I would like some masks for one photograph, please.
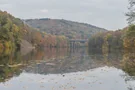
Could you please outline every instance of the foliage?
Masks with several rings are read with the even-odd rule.
[[[92,36],[93,37],[89,39],[89,44],[88,42],[89,48],[91,48],[101,49],[105,52],[109,52],[110,49],[119,49],[123,48],[123,38],[122,40],[123,36],[123,32],[120,30],[116,31],[110,31],[102,33],[98,33]]]
[[[32,31],[32,41],[33,45],[35,45],[37,47],[67,47],[68,42],[68,38],[67,38],[64,36],[53,35],[44,33],[38,31],[34,31],[33,33]]]
[[[129,74],[131,76],[135,76],[135,53],[133,52],[125,52],[123,56],[123,59],[121,63],[123,63],[121,65],[123,70]]]
[[[20,43],[20,37],[21,39],[20,34],[20,30],[19,26],[14,22],[16,21],[12,19],[16,19],[15,18],[6,12],[4,12],[0,11],[0,39],[1,43],[0,41],[1,46],[4,46],[6,48],[12,48],[13,44],[11,43],[13,43],[17,46],[18,45],[19,47]]]
[[[21,46],[21,40],[25,40],[29,42],[30,43],[31,43],[35,46],[39,47],[43,46],[41,47],[66,47],[68,43],[67,44],[68,40],[65,36],[55,35],[47,34],[46,32],[42,32],[36,29],[34,29],[25,24],[23,21],[17,18],[16,18],[4,11],[5,12],[0,11],[0,48],[13,48],[15,47],[20,48]]]
[[[135,48],[135,25],[130,25],[128,29],[125,34],[124,38],[123,42],[124,40],[124,45],[125,49],[134,50]]]

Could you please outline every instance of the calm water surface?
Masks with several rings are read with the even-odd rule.
[[[12,52],[11,53],[7,51],[3,52],[0,56],[0,90],[135,90],[135,54],[131,53],[125,53],[118,51],[106,53],[102,53],[101,51],[93,50],[88,52],[86,49],[82,48],[82,49],[71,50],[65,49],[50,49],[34,50],[26,55],[22,54],[18,51]]]

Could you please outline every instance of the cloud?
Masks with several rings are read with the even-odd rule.
[[[39,11],[43,13],[48,13],[50,11],[46,9],[42,9],[42,10]]]
[[[127,25],[126,18],[123,14],[127,12],[128,0],[22,0],[24,1],[16,0],[0,0],[0,9],[3,10],[4,10],[19,18],[25,19],[32,18],[44,18],[42,17],[52,18],[61,19],[61,18],[69,20],[82,22],[92,24],[97,26],[102,27],[109,29],[116,29],[125,27]]]

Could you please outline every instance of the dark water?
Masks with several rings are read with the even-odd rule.
[[[82,48],[80,49],[73,50],[63,49],[56,49],[52,48],[54,49],[50,49],[34,50],[26,55],[22,54],[18,51],[11,52],[7,51],[4,52],[0,54],[0,90],[135,90],[135,54],[133,53],[118,51],[117,50],[107,53],[97,50],[92,50],[88,53],[87,49]]]

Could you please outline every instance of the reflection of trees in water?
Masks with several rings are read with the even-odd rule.
[[[48,49],[48,51],[46,49],[46,52],[43,50],[35,51],[35,53],[33,56],[32,54],[33,60],[29,61],[31,62],[35,62],[35,64],[29,64],[29,67],[27,67],[24,69],[28,72],[44,74],[51,73],[55,74],[56,73],[66,73],[70,72],[83,71],[94,68],[100,67],[105,65],[105,63],[102,63],[104,59],[103,55],[99,54],[97,56],[94,56],[93,54],[89,56],[87,53],[87,50],[84,48],[79,48],[81,49],[76,49],[66,50],[58,52],[59,51],[55,52],[56,50],[57,49],[53,49],[54,52],[51,51],[53,50]],[[43,54],[40,55],[44,58],[36,58],[37,53],[39,53],[38,52]],[[92,57],[97,57],[99,55],[100,55],[97,59],[97,60],[92,59]],[[48,59],[48,55],[47,54],[49,54],[49,58]],[[49,53],[45,54],[47,52]],[[35,57],[36,59],[34,60]],[[101,61],[99,60],[102,59]],[[99,61],[101,62],[98,62]]]
[[[61,73],[68,72],[81,71],[90,69],[107,65],[110,66],[114,66],[120,68],[119,62],[123,59],[122,58],[123,53],[119,51],[110,51],[112,52],[105,54],[101,52],[103,51],[97,50],[93,50],[90,52],[88,57],[87,50],[85,48],[75,49],[63,49],[59,50],[54,48],[55,49],[50,49],[46,48],[46,50],[40,50],[34,51],[32,57],[29,59],[33,60],[29,62],[33,62],[36,61],[36,63],[34,64],[30,64],[30,67],[26,68],[28,72],[35,72],[35,71],[42,74],[45,73]],[[42,62],[43,61],[45,62]]]
[[[94,50],[89,51],[89,55],[90,54],[92,59],[97,60],[103,61],[104,62],[105,60],[106,64],[106,65],[111,64],[113,65],[111,66],[115,66],[121,68],[131,76],[135,76],[135,53],[134,52],[124,51],[119,50],[115,50],[108,52],[104,53],[106,52],[102,52],[102,50],[92,49]]]
[[[125,52],[123,56],[122,65],[122,69],[126,72],[131,76],[135,76],[135,53]]]
[[[118,68],[120,68],[125,72],[128,74],[125,74],[123,78],[125,79],[125,81],[129,86],[128,85],[128,90],[134,90],[135,88],[135,87],[130,84],[130,82],[135,82],[135,52],[131,51],[133,52],[127,51],[122,51],[116,50],[108,52],[102,52],[102,50],[92,49],[94,50],[90,50],[89,53],[92,59],[96,60],[95,61],[97,60],[102,61],[102,64],[105,60],[105,64],[104,65],[114,66]]]
[[[20,55],[21,57],[20,52],[16,51],[17,52],[13,53],[15,51],[10,50],[6,50],[4,51],[0,54],[0,82],[4,82],[4,81],[9,79],[13,77],[15,74],[15,76],[20,74],[21,72],[21,70],[20,70],[22,63],[21,65],[22,61],[20,57]]]
[[[45,48],[43,49],[38,49],[33,51],[27,55],[23,57],[24,59],[31,60],[40,60],[38,61],[43,60],[47,60],[52,59],[61,58],[67,55],[68,53],[67,54],[68,49],[66,48],[58,48],[60,49],[54,48]]]
[[[123,54],[121,50],[110,50],[109,52],[105,52],[101,50],[103,49],[91,49],[90,51],[89,49],[89,54],[91,58],[95,61],[100,62],[99,65],[101,62],[101,64],[109,66],[114,66],[118,68],[121,66],[119,65],[121,60],[122,60],[123,56],[122,58]]]
[[[76,71],[83,70],[85,69],[86,71],[88,66],[89,68],[89,63],[87,63],[91,61],[85,57],[88,57],[86,50],[84,48],[78,49],[64,49],[64,48],[60,50],[54,49],[53,50],[53,54],[51,49],[51,51],[48,51],[46,50],[48,53],[50,52],[51,56],[50,54],[51,57],[48,58],[48,54],[46,57],[46,54],[43,54],[45,59],[43,59],[41,62],[41,63],[36,64],[31,66],[32,67],[26,68],[28,72],[34,72],[43,73],[41,74],[46,73],[63,73]],[[42,62],[42,61],[46,61],[44,62]],[[35,68],[30,68],[33,67]],[[49,48],[48,50],[50,50]],[[34,56],[36,56],[35,54]],[[39,70],[41,71],[38,71]]]
[[[12,77],[20,74],[25,67],[30,66],[34,63],[37,63],[44,60],[45,61],[50,60],[50,61],[52,60],[61,59],[65,57],[66,55],[67,57],[68,52],[67,54],[68,49],[64,48],[59,49],[51,48],[47,48],[44,50],[45,49],[39,50],[35,50],[28,54],[24,56],[21,56],[21,55],[20,51],[5,50],[4,52],[1,52],[0,57],[0,82],[3,82],[8,79],[12,78]]]
[[[0,60],[0,72],[1,78],[4,78],[4,80],[10,77],[13,77],[17,71],[18,75],[20,71],[21,74],[21,70],[19,69],[24,69],[28,67],[33,67],[28,70],[29,71],[31,71],[32,68],[34,67],[38,68],[38,72],[41,73],[41,72],[43,73],[47,72],[46,73],[52,72],[53,73],[66,72],[70,72],[82,70],[87,70],[87,68],[91,66],[90,65],[91,62],[88,56],[87,57],[87,53],[86,49],[82,48],[83,49],[70,49],[70,50],[66,48],[62,48],[58,49],[54,48],[44,48],[46,49],[36,50],[35,50],[28,54],[24,56],[21,56],[21,53],[18,51],[14,51],[10,52],[8,51],[2,52],[4,53],[0,55],[1,62]]]
[[[86,49],[83,48],[79,49],[70,49],[70,50],[66,48],[57,49],[55,48],[44,48],[46,49],[36,50],[35,50],[28,54],[22,57],[19,51],[15,51],[14,53],[9,50],[9,51],[2,52],[2,54],[0,54],[0,82],[4,82],[5,80],[13,77],[14,76],[18,75],[23,71],[19,69],[23,69],[29,72],[44,74],[53,73],[64,73],[80,71],[88,70],[89,69],[107,65],[110,66],[114,66],[118,68],[121,68],[130,75],[125,77],[124,78],[126,82],[133,81],[135,80],[135,78],[132,76],[135,76],[135,54],[133,53],[125,52],[123,53],[117,50],[113,51],[111,51],[108,53],[104,53],[100,50],[93,50],[89,51],[89,55],[88,57]],[[130,88],[129,86],[129,90],[132,90],[131,86]],[[121,62],[121,67],[119,65]]]
[[[83,64],[85,60],[85,55],[87,55],[87,53],[86,48],[71,48],[70,51],[69,55],[71,56],[69,57],[76,57],[76,59],[82,59],[77,63],[82,63]]]
[[[50,60],[58,58],[64,58],[67,54],[67,50],[66,48],[60,49],[51,48],[47,48],[44,50],[45,49],[39,50],[35,50],[28,54],[24,56],[21,56],[21,55],[20,51],[16,51],[8,50],[8,49],[2,52],[1,51],[0,58],[0,82],[2,82],[8,79],[13,77],[14,76],[19,75],[22,71],[21,69],[25,68],[23,67],[26,66],[24,67],[30,66],[31,63],[37,62],[41,60]]]
[[[130,90],[134,90],[135,88],[135,86],[134,88],[131,84],[130,86],[130,83],[135,81],[135,53],[133,52],[125,51],[123,57],[123,59],[121,63],[121,68],[122,66],[123,71],[125,71],[128,75],[125,76],[125,79],[126,83],[129,83],[129,85],[128,89]]]

